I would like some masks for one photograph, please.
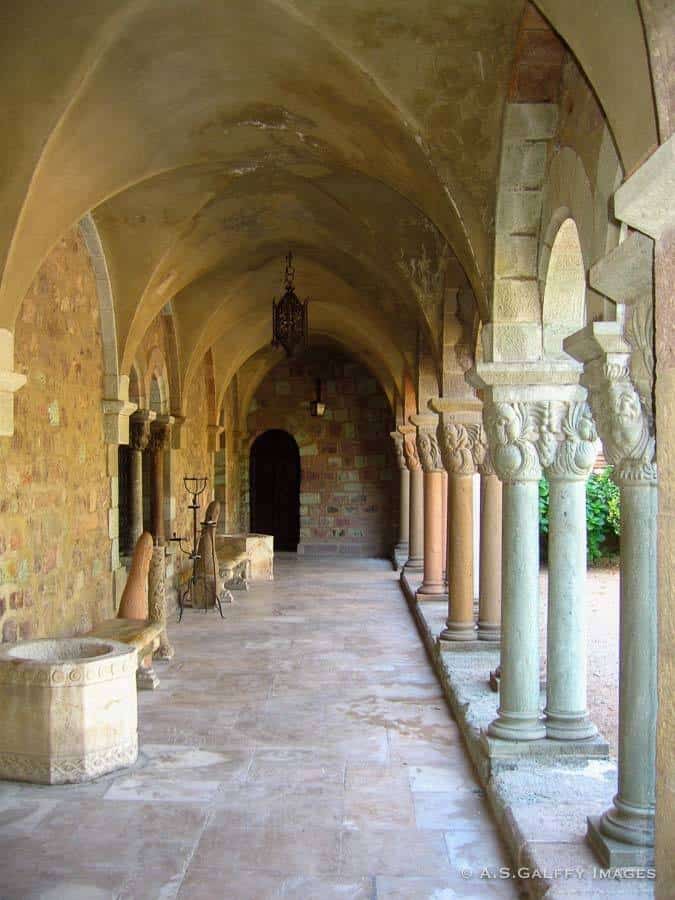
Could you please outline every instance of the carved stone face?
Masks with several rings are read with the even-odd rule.
[[[637,446],[641,441],[645,427],[644,419],[639,398],[636,392],[629,383],[610,384],[608,395],[609,426],[612,440],[616,446],[624,451]]]

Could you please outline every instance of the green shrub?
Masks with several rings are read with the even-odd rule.
[[[611,478],[611,467],[607,467],[602,473],[591,475],[587,483],[586,498],[587,533],[587,549],[588,561],[592,562],[604,556],[611,555],[617,551],[620,532],[620,499],[619,489]],[[542,537],[542,557],[547,558],[547,538],[549,527],[549,487],[548,482],[544,477],[539,483],[540,533]]]

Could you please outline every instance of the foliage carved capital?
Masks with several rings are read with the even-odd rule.
[[[404,434],[403,439],[403,450],[406,466],[410,472],[422,469],[417,449],[416,438],[414,432]]]

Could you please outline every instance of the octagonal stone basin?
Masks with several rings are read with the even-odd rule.
[[[0,778],[50,784],[83,782],[135,762],[138,752],[137,727],[137,697],[135,679],[138,652],[125,644],[93,638],[67,638],[28,641],[0,647]]]

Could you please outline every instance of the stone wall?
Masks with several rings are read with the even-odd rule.
[[[78,633],[88,630],[94,622],[112,614],[111,569],[111,540],[109,534],[110,481],[106,476],[106,461],[101,404],[102,390],[102,338],[95,283],[86,248],[77,230],[63,238],[45,260],[23,302],[15,330],[16,370],[27,375],[27,383],[16,395],[14,437],[0,440],[0,629],[3,640]]]
[[[300,553],[345,553],[362,556],[389,555],[394,539],[395,494],[398,489],[393,447],[389,433],[393,427],[393,418],[386,399],[377,382],[364,366],[331,350],[308,356],[301,361],[282,362],[269,373],[256,392],[248,414],[249,447],[257,436],[269,429],[280,428],[290,433],[299,444],[301,460],[300,514],[301,518]],[[327,411],[323,418],[311,418],[308,405],[315,395],[315,378],[321,375]],[[242,460],[243,507],[248,509],[248,454]]]

